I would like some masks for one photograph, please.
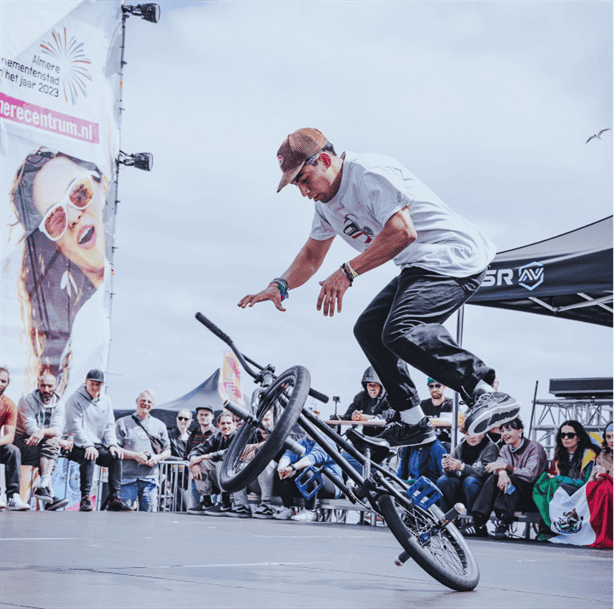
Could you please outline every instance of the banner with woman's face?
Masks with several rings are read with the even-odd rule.
[[[15,400],[35,388],[38,375],[50,371],[57,379],[60,393],[70,392],[83,383],[87,370],[107,368],[110,334],[111,257],[115,209],[115,160],[119,136],[121,1],[99,3],[89,2],[35,3],[20,2],[3,4],[0,109],[0,239],[2,256],[1,331],[2,340],[1,363],[11,371],[11,385],[6,393]]]

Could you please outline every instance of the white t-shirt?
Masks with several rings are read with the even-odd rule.
[[[496,246],[474,226],[453,211],[400,163],[389,157],[373,153],[358,154],[346,152],[340,188],[334,197],[327,203],[315,202],[315,211],[310,237],[316,240],[324,240],[339,235],[359,252],[363,252],[383,228],[390,217],[407,205],[418,238],[393,259],[395,263],[403,268],[417,267],[452,277],[467,277],[485,270],[496,254]]]

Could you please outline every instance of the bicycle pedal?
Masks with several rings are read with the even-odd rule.
[[[306,499],[310,499],[323,487],[324,483],[320,473],[312,466],[304,469],[295,479],[295,483],[298,489],[305,498]]]
[[[423,476],[415,481],[406,492],[408,496],[414,504],[423,509],[427,510],[435,503],[441,499],[443,495],[439,488],[431,481]]]

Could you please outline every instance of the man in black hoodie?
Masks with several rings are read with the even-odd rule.
[[[373,419],[375,417],[386,419],[386,411],[390,408],[386,398],[386,392],[378,376],[372,366],[369,366],[364,373],[361,383],[364,389],[356,395],[345,413],[340,416],[341,420],[349,420],[356,421],[358,425],[362,421]],[[375,436],[382,430],[376,427],[363,427],[363,431],[364,435]]]

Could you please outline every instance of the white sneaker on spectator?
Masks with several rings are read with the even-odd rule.
[[[30,511],[30,506],[22,500],[21,496],[17,493],[14,493],[10,499],[8,500],[7,505],[9,511]]]
[[[305,522],[309,522],[315,520],[315,510],[301,509],[298,514],[291,517],[291,520]]]
[[[293,515],[294,517],[295,512],[293,508],[284,508],[276,514],[274,515],[274,519],[285,520],[289,520]]]
[[[2,498],[0,496],[0,511],[5,510],[7,506],[6,505],[6,501]]]

